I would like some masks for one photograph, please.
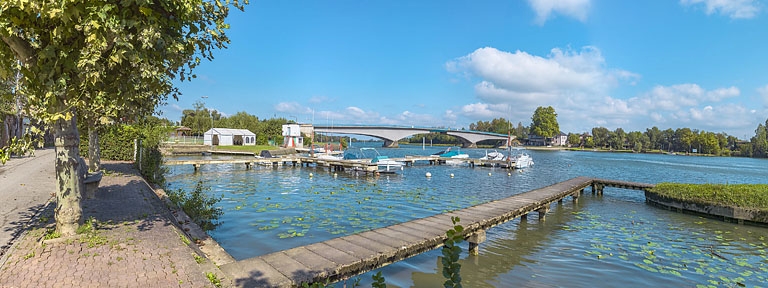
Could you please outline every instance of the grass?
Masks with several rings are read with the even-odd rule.
[[[196,263],[200,264],[204,263],[206,259],[203,257],[202,257],[195,253],[192,254],[196,262]]]
[[[764,211],[768,211],[768,184],[696,184],[666,183],[658,183],[655,188],[649,190],[663,196],[695,203],[710,205],[733,206],[743,208],[756,209]]]
[[[221,281],[218,278],[215,274],[211,272],[207,272],[206,275],[207,279],[208,278],[212,285],[213,285],[216,287],[222,287]]]

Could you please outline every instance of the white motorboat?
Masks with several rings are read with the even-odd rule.
[[[499,152],[495,150],[492,150],[490,153],[487,149],[485,152],[485,156],[481,157],[480,160],[494,160],[501,161],[506,160],[507,157],[501,152]]]
[[[518,152],[513,155],[510,155],[510,160],[515,163],[514,164],[516,169],[521,169],[529,167],[534,165],[534,162],[531,156],[524,152],[522,152],[523,148],[515,148]]]
[[[375,148],[364,147],[355,150],[357,151],[345,151],[344,158],[345,160],[371,159],[369,163],[373,163],[377,164],[378,172],[383,173],[393,173],[397,170],[401,170],[406,165],[402,162],[396,161],[386,156],[381,155]]]

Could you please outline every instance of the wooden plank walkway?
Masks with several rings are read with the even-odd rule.
[[[314,164],[320,167],[328,167],[333,170],[340,170],[349,169],[367,172],[377,172],[377,164],[363,161],[351,160],[334,160],[301,156],[289,156],[285,157],[263,158],[242,159],[200,159],[178,160],[166,160],[163,165],[193,165],[196,171],[201,165],[210,164],[244,164],[247,169],[254,164],[269,165],[303,165]]]
[[[304,283],[323,282],[327,279],[332,282],[344,279],[441,247],[446,239],[445,231],[452,227],[451,216],[459,216],[466,235],[471,242],[482,242],[485,238],[485,230],[537,210],[542,218],[549,209],[549,205],[571,195],[576,200],[583,190],[595,183],[595,179],[586,177],[578,177],[566,181],[506,198],[455,211],[390,226],[309,245],[242,260],[222,265],[221,269],[231,276],[237,286],[244,287],[298,287]]]

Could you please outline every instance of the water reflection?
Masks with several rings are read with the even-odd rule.
[[[223,196],[221,204],[225,211],[222,225],[210,234],[235,258],[240,259],[312,243],[506,197],[579,176],[587,176],[652,183],[667,181],[702,183],[766,183],[768,179],[768,161],[755,159],[554,151],[530,151],[536,162],[536,167],[507,176],[507,170],[445,166],[423,166],[409,167],[397,174],[376,177],[350,172],[330,172],[320,168],[256,167],[248,171],[241,165],[204,165],[196,174],[191,166],[174,166],[168,179],[172,188],[192,187],[198,179],[211,186],[213,193]],[[764,286],[768,272],[766,256],[768,229],[737,225],[675,213],[646,206],[642,192],[607,188],[604,197],[586,195],[576,204],[567,202],[551,211],[544,223],[537,222],[535,212],[523,225],[516,220],[489,230],[487,242],[480,245],[480,256],[473,257],[464,256],[462,271],[465,287],[566,286],[570,287],[653,286],[683,286],[710,285],[719,286]],[[437,250],[382,268],[390,287],[440,287],[443,281],[438,257],[441,253]],[[429,151],[405,147],[400,149],[380,149],[382,154],[391,156],[418,155]],[[482,155],[483,149],[463,149],[466,153]],[[362,276],[364,286],[371,281],[369,274]],[[426,172],[433,174],[431,178],[423,177]]]

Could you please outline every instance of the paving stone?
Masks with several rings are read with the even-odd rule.
[[[213,287],[205,274],[213,271],[220,279],[225,274],[213,265],[199,265],[192,256],[194,250],[183,243],[175,227],[166,215],[170,215],[164,205],[154,194],[130,163],[120,162],[104,162],[104,169],[114,172],[104,175],[95,198],[84,200],[84,217],[96,219],[97,229],[95,233],[99,239],[105,239],[89,248],[89,240],[83,236],[73,237],[69,244],[65,241],[46,243],[44,249],[37,241],[48,227],[34,227],[29,229],[24,237],[18,239],[9,253],[7,261],[0,266],[0,287]],[[34,252],[35,256],[24,259],[29,252]]]

